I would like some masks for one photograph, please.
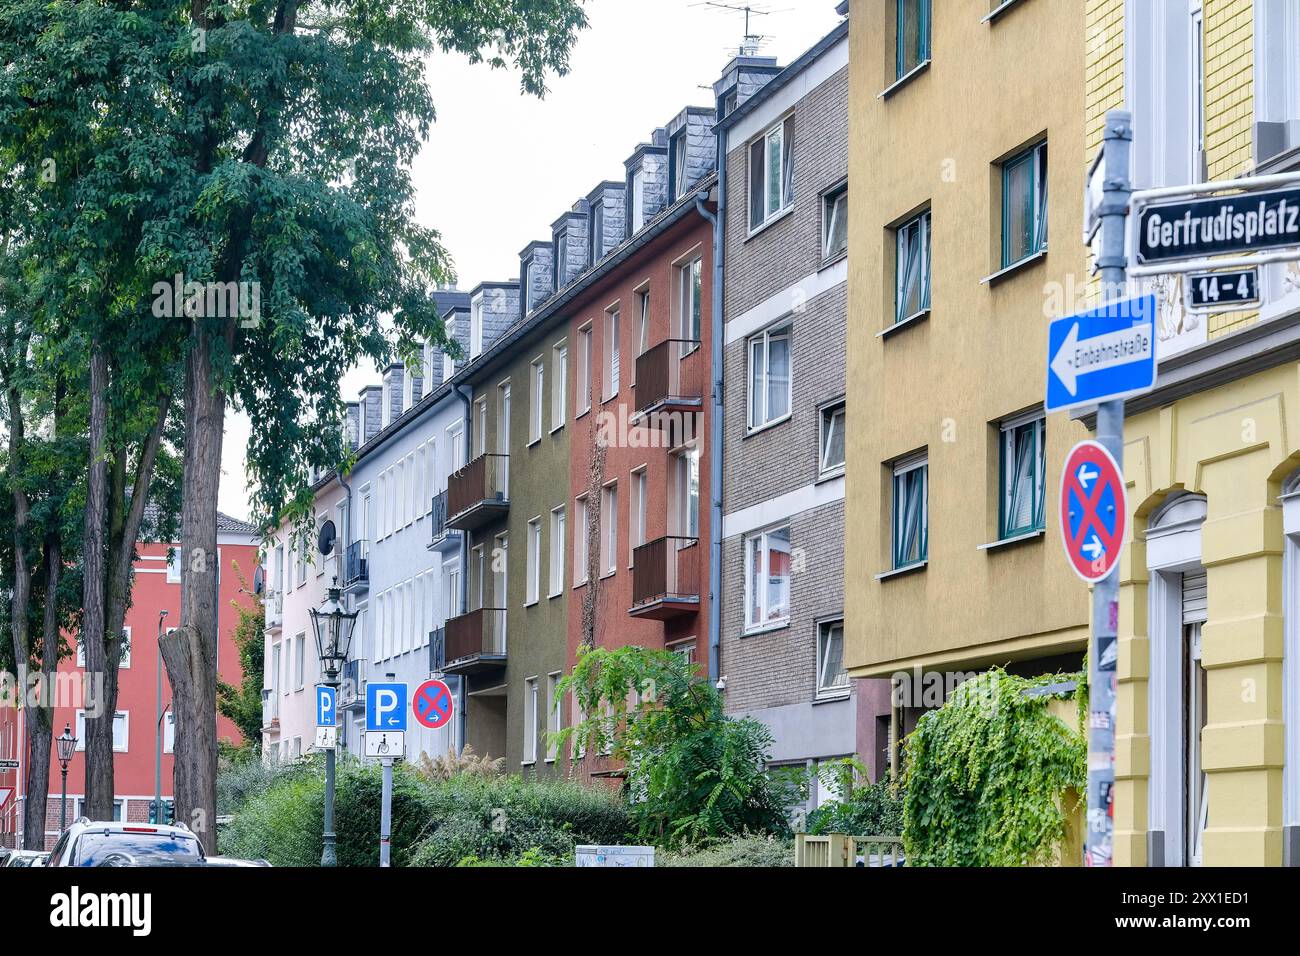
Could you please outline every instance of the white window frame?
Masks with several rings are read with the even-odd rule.
[[[483,317],[484,294],[480,293],[471,300],[470,313],[470,360],[475,359],[482,354],[484,338]]]
[[[182,579],[182,553],[180,547],[177,546],[170,549],[167,564],[166,579],[168,583],[180,583]]]
[[[592,325],[589,321],[577,331],[577,354],[575,358],[577,365],[575,380],[576,384],[575,405],[576,409],[575,418],[580,417],[590,411],[592,403]]]
[[[843,474],[846,467],[846,461],[828,464],[827,459],[829,448],[828,440],[835,427],[835,418],[839,416],[841,433],[845,431],[847,424],[847,408],[845,399],[839,399],[822,405],[819,409],[818,419],[819,437],[819,478],[828,478]],[[847,436],[845,432],[845,457],[847,456]]]
[[[526,585],[525,606],[530,607],[537,604],[540,599],[541,560],[542,556],[542,536],[541,517],[537,516],[527,522],[526,577]]]
[[[551,434],[565,426],[567,415],[568,346],[566,340],[555,344],[552,348],[552,359],[553,379],[551,385]]]
[[[851,680],[843,663],[844,659],[843,649],[844,645],[844,622],[842,618],[818,620],[816,646],[817,659],[816,674],[816,697],[820,700],[843,698],[849,696],[851,689]],[[828,661],[826,653],[826,639],[832,629],[839,627],[841,646],[841,660],[845,676],[844,682],[840,684],[825,684],[826,668]]]
[[[762,578],[765,583],[771,580],[770,556],[772,552],[768,540],[784,531],[792,554],[791,525],[785,522],[744,536],[744,633],[757,633],[789,626],[793,600],[793,574],[791,569],[785,613],[770,619],[772,609],[768,605],[768,589],[765,585],[757,596],[753,592],[753,582],[754,576],[752,544],[757,541],[759,545],[759,553],[763,562]],[[758,623],[753,623],[752,618],[756,599],[759,612]]]
[[[846,255],[848,251],[847,219],[849,214],[848,195],[848,184],[845,182],[825,192],[822,198],[822,257],[825,262],[835,261]],[[844,221],[844,248],[837,251],[831,250],[831,237],[840,223],[841,216]]]
[[[587,533],[589,499],[587,494],[575,497],[573,530],[574,540],[573,550],[574,562],[574,587],[588,584],[589,550],[589,541]]]
[[[617,570],[618,502],[618,484],[616,479],[604,485],[601,490],[601,528],[600,569],[602,578],[614,574]]]
[[[1041,409],[1001,421],[999,425],[999,535],[1002,540],[1044,531],[1047,488],[1045,439],[1046,417]],[[1033,427],[1036,440],[1034,446],[1035,460],[1033,464],[1036,487],[1031,490],[1035,498],[1030,504],[1033,511],[1030,526],[1012,529],[1010,521],[1015,475],[1013,459],[1015,433],[1024,427]]]
[[[113,753],[129,753],[130,729],[130,715],[128,710],[117,710],[114,717],[113,730]],[[81,709],[76,709],[74,719],[74,725],[77,742],[75,748],[76,752],[84,752],[86,743],[86,734],[85,711]],[[119,720],[121,729],[121,743],[119,746]]]
[[[629,567],[633,567],[635,550],[646,543],[646,522],[648,483],[648,466],[644,464],[630,471],[629,507]]]
[[[301,632],[295,636],[293,645],[294,663],[294,691],[303,691],[306,683],[306,636],[305,632]]]
[[[702,478],[701,471],[701,452],[698,444],[691,444],[681,449],[672,456],[674,472],[674,517],[676,533],[680,536],[698,539],[700,534],[700,506]],[[692,467],[694,471],[694,486],[692,490]]]
[[[547,675],[547,732],[545,758],[546,763],[552,763],[557,759],[558,749],[553,736],[563,730],[563,697],[556,691],[562,676],[561,672],[553,672]]]
[[[565,549],[567,534],[566,506],[562,505],[551,511],[550,526],[549,585],[547,598],[554,598],[563,593],[566,558]]]
[[[792,134],[797,129],[792,111],[767,127],[763,133],[749,142],[746,147],[747,184],[746,201],[748,228],[750,234],[756,233],[777,220],[793,208],[794,195],[793,168],[787,181],[786,171],[787,165],[793,166],[793,143],[787,143],[787,126]],[[754,220],[754,191],[755,181],[754,155],[755,147],[762,142],[762,197],[763,215],[758,221]],[[773,145],[779,150],[780,186],[778,204],[773,208],[771,173]]]
[[[545,415],[545,381],[544,356],[538,356],[530,365],[530,402],[529,445],[535,444],[540,441],[544,433],[545,427],[544,419]]]
[[[677,333],[682,342],[681,351],[684,356],[702,345],[704,312],[703,305],[703,259],[701,254],[693,253],[675,267],[677,290]]]
[[[535,765],[537,761],[538,741],[538,711],[539,698],[538,677],[534,676],[525,679],[524,708],[524,728],[523,755],[521,763],[526,766]]]
[[[748,415],[748,429],[751,433],[763,430],[790,419],[792,414],[794,362],[792,326],[787,320],[746,339],[746,360],[747,366],[746,387],[746,400]],[[771,361],[772,343],[784,339],[787,344],[788,373],[786,388],[786,408],[782,414],[772,416],[771,411],[767,406],[770,393],[769,381]],[[763,352],[762,387],[761,392],[763,409],[755,409],[755,376],[757,371],[754,360],[754,348],[760,342]]]
[[[621,308],[617,303],[605,311],[604,361],[603,366],[603,401],[608,401],[617,396],[621,385]]]
[[[897,570],[925,566],[928,562],[928,496],[929,484],[928,451],[915,455],[911,455],[894,463],[892,470],[890,524],[890,556],[892,569]],[[899,534],[898,501],[899,480],[911,472],[920,469],[924,470],[921,489],[921,503],[920,524],[918,528],[919,540],[919,557],[917,561],[903,563],[899,562]]]

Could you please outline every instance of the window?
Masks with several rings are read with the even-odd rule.
[[[551,389],[551,417],[552,423],[551,430],[555,431],[564,425],[566,418],[567,384],[567,346],[564,342],[554,346],[552,350],[552,359],[553,379]]]
[[[589,325],[579,330],[577,336],[576,401],[577,415],[581,415],[590,410],[591,406],[591,341],[592,333],[591,326]]]
[[[897,0],[896,41],[896,77],[900,78],[930,59],[930,0]]]
[[[896,242],[896,297],[895,322],[901,322],[930,310],[930,294],[931,214],[929,210],[895,229]]]
[[[601,517],[601,537],[600,564],[603,574],[613,574],[617,568],[617,483],[612,483],[602,488]]]
[[[604,399],[608,400],[618,394],[620,383],[620,312],[618,308],[612,308],[606,315],[606,323],[604,377],[605,382]]]
[[[634,554],[636,548],[645,544],[646,518],[646,511],[647,473],[644,466],[631,473],[629,540],[630,551]]]
[[[474,556],[474,563],[476,567],[476,591],[474,595],[475,602],[472,610],[484,609],[485,592],[486,566],[485,549],[481,544],[472,549]]]
[[[689,664],[694,664],[696,638],[692,637],[687,639],[667,645],[667,650],[679,656]]]
[[[591,225],[590,240],[588,247],[588,269],[603,258],[604,250],[604,202],[602,198],[592,205],[590,221]]]
[[[588,503],[586,495],[575,499],[574,545],[573,550],[575,564],[574,571],[574,578],[575,586],[585,584],[588,580],[589,551],[588,522]]]
[[[527,552],[526,605],[532,605],[538,603],[540,592],[540,568],[542,531],[540,517],[529,520],[527,528]]]
[[[823,258],[827,261],[836,259],[847,252],[848,234],[848,193],[847,186],[842,186],[826,194],[823,199]]]
[[[175,714],[169,710],[166,714],[164,728],[164,753],[174,753],[175,739]]]
[[[898,569],[925,562],[928,558],[928,459],[922,457],[895,464],[893,482],[892,550],[894,568]]]
[[[830,697],[847,695],[849,688],[849,679],[844,664],[843,641],[843,621],[835,621],[818,624],[818,644],[817,693],[818,697]]]
[[[702,282],[702,259],[697,258],[678,268],[678,284],[680,296],[679,327],[680,337],[688,343],[698,344],[701,340],[702,328],[702,304],[701,300]],[[693,345],[684,345],[683,350],[691,349]]]
[[[476,358],[483,352],[483,298],[481,294],[472,300],[471,304],[470,327],[470,359]]]
[[[845,464],[845,440],[846,408],[843,402],[822,407],[820,418],[820,458],[819,471],[822,476],[832,475],[843,471]]]
[[[461,616],[463,612],[461,589],[461,571],[458,559],[453,559],[444,563],[443,570],[444,593],[443,598],[443,622]]]
[[[119,645],[119,669],[129,669],[131,665],[131,626],[125,626],[122,631],[121,641]],[[79,634],[76,640],[77,648],[76,663],[78,667],[86,667],[85,650]],[[169,628],[166,632],[170,633],[173,628]]]
[[[535,676],[525,680],[523,764],[534,764],[537,758],[538,706],[538,680]]]
[[[558,685],[562,675],[557,672],[548,675],[547,682],[547,729],[546,758],[547,762],[553,762],[557,756],[557,749],[554,736],[559,733],[563,726],[562,713],[562,698],[558,691]]]
[[[544,425],[544,360],[540,357],[531,363],[530,370],[530,391],[529,438],[530,444],[537,441],[542,437]]]
[[[300,633],[295,639],[293,652],[295,656],[294,665],[295,680],[294,685],[296,690],[302,690],[305,685],[305,633]]]
[[[562,232],[557,235],[555,242],[555,251],[553,267],[553,282],[554,288],[557,292],[567,284],[568,278],[568,237],[567,232]]]
[[[786,326],[759,334],[751,339],[749,345],[749,429],[754,430],[772,424],[788,416],[791,404],[790,342],[790,328]]]
[[[1037,414],[1029,420],[1022,419],[1003,423],[1001,427],[1000,460],[1001,491],[1000,524],[1000,537],[1007,538],[1045,528],[1045,419]]]
[[[650,315],[650,291],[648,287],[636,294],[637,303],[636,308],[635,327],[634,331],[636,355],[640,357],[649,347]]]
[[[1047,145],[1044,141],[1004,162],[1002,168],[1002,267],[1008,267],[1047,248]]]
[[[117,711],[114,716],[113,725],[113,752],[128,753],[129,737],[129,712],[123,711]],[[79,753],[85,750],[86,738],[86,718],[84,710],[77,710],[75,714],[75,735],[77,739],[76,749]]]
[[[676,519],[678,532],[682,537],[697,538],[699,533],[700,477],[700,452],[698,447],[692,447],[678,454],[675,459],[676,475],[677,508]]]
[[[554,597],[562,593],[564,585],[564,570],[566,534],[566,519],[565,508],[562,506],[551,511],[549,570],[550,574],[548,596]]]
[[[173,548],[169,550],[166,579],[170,583],[177,583],[181,581],[181,552],[179,548]]]
[[[671,147],[672,177],[672,194],[670,201],[674,202],[682,197],[688,189],[687,132],[683,130],[672,138]]]
[[[746,540],[746,630],[760,629],[781,624],[788,620],[790,608],[790,581],[791,565],[790,530],[786,527],[755,534]]]
[[[790,116],[778,123],[751,144],[749,162],[750,232],[761,228],[793,205],[793,167],[794,117]]]

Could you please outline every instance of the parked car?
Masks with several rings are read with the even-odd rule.
[[[72,824],[60,837],[51,853],[48,865],[52,867],[93,866],[148,867],[204,865],[205,857],[201,843],[195,834],[185,825],[156,825],[115,822],[94,822],[82,817]]]
[[[247,860],[227,857],[214,856],[205,858],[205,866],[236,868],[248,868],[269,867],[272,865],[265,859],[253,860]]]
[[[2,866],[7,868],[38,867],[44,866],[48,855],[42,851],[23,850],[10,853]]]

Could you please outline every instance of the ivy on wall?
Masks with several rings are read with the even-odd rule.
[[[909,866],[1017,866],[1047,863],[1066,834],[1068,818],[1077,807],[1077,797],[1067,797],[1067,791],[1086,792],[1086,739],[1079,727],[1070,727],[1049,710],[1052,700],[1075,694],[1032,693],[1033,689],[1076,679],[1082,687],[1083,675],[1053,674],[1027,680],[995,669],[959,685],[942,708],[925,714],[905,743],[903,838]]]

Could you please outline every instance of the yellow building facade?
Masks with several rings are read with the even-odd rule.
[[[1293,262],[1261,266],[1261,304],[1251,310],[1196,314],[1185,308],[1183,276],[1163,276],[1138,282],[1159,295],[1157,390],[1128,403],[1124,454],[1130,506],[1129,538],[1121,565],[1119,694],[1116,735],[1115,856],[1116,865],[1275,865],[1300,863],[1297,765],[1300,585],[1300,503],[1294,495],[1300,447],[1300,271]],[[1089,0],[1086,12],[1087,86],[1085,163],[1096,151],[1106,110],[1123,107],[1133,114],[1134,182],[1139,189],[1300,170],[1299,98],[1300,5],[1263,0],[1169,0],[1155,5]]]
[[[1060,465],[1071,447],[1088,433],[1080,421],[1042,415],[1048,318],[1081,280],[1082,184],[1078,159],[1084,152],[1085,52],[1080,42],[1085,14],[1084,0],[1021,0],[1012,4],[854,0],[850,14],[850,241],[848,395],[854,423],[849,430],[846,549],[846,657],[853,677],[956,675],[1001,665],[1026,675],[1079,669],[1088,636],[1089,593],[1066,563],[1053,513]],[[893,740],[910,731],[921,710],[941,701],[908,699],[918,682],[906,681],[894,712]]]

